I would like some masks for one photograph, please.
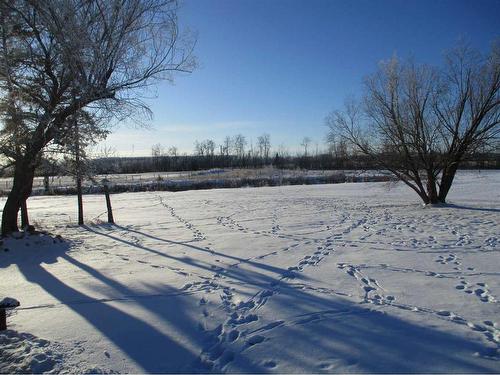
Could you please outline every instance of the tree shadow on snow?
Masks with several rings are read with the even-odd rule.
[[[237,356],[230,369],[234,372],[267,372],[264,364],[277,358],[287,363],[276,363],[278,371],[307,373],[328,372],[407,373],[446,373],[455,372],[478,373],[497,373],[499,368],[498,347],[482,345],[477,335],[477,340],[466,338],[430,327],[403,320],[390,314],[390,310],[379,311],[371,304],[356,304],[339,297],[322,297],[315,293],[301,291],[289,286],[284,286],[272,302],[272,307],[281,313],[278,317],[284,322],[275,328],[268,323],[251,330],[252,334],[265,336],[266,346],[249,346],[248,351],[254,351],[252,358],[261,357],[263,362],[257,363],[249,361],[244,356]]]
[[[234,256],[231,255],[209,250],[205,248],[193,245],[189,243],[165,239],[148,234],[140,231],[117,225],[113,225],[112,227],[128,232],[133,233],[162,242],[173,245],[183,246],[195,251],[212,255],[232,260],[242,264],[247,264],[261,270],[273,273],[277,275],[283,275],[288,273],[287,269]],[[88,226],[82,226],[87,230],[93,233],[138,249],[152,253],[156,255],[183,263],[187,265],[192,266],[212,272],[214,271],[213,267],[208,263],[203,264],[201,261],[188,257],[178,257],[135,242],[130,241],[115,235],[98,231]],[[304,280],[310,279],[305,275],[301,274],[297,274],[296,278]],[[264,278],[264,282],[269,281],[268,278]],[[240,281],[247,282],[246,278]],[[236,276],[237,272],[232,274]]]
[[[179,297],[179,290],[165,285],[151,286],[140,294],[136,291],[91,267],[73,258],[65,253],[61,253],[60,258],[68,262],[89,275],[94,280],[96,288],[109,292],[110,297],[96,298],[90,296],[74,287],[67,285],[40,264],[31,264],[19,263],[18,267],[20,271],[29,282],[37,284],[62,304],[76,313],[104,335],[109,340],[147,372],[190,372],[187,365],[195,361],[198,355],[172,336],[159,330],[155,321],[146,321],[126,311],[127,303],[137,303],[141,309],[149,310],[159,322],[167,322],[180,330],[180,336],[189,341],[196,341],[198,336],[198,327],[189,314],[187,304],[190,296]],[[126,302],[119,309],[114,302]],[[78,332],[74,336],[82,334]]]
[[[35,234],[31,235],[20,232],[16,237],[12,236],[3,239],[0,254],[0,269],[8,267],[13,264],[39,264],[44,263],[49,264],[57,262],[57,258],[62,254],[66,253],[70,248],[73,242],[65,241],[57,237],[53,237],[47,234]]]
[[[465,210],[475,211],[488,212],[492,212],[499,213],[500,209],[496,208],[492,208],[474,207],[450,203],[447,203],[442,205],[439,207],[447,208],[451,208]]]
[[[254,262],[242,267],[226,268],[224,283],[252,285],[261,290],[273,290],[274,294],[268,297],[265,308],[274,311],[275,318],[284,321],[277,325],[259,320],[248,324],[233,325],[241,332],[240,340],[247,340],[250,336],[258,334],[266,338],[262,344],[237,346],[220,335],[214,339],[219,351],[234,351],[234,359],[223,371],[260,373],[274,371],[323,372],[335,372],[336,368],[375,373],[380,372],[498,372],[498,358],[488,361],[479,357],[490,350],[478,340],[468,339],[427,326],[417,324],[371,309],[374,305],[354,303],[334,295],[326,295],[313,290],[302,290],[279,278],[284,269]],[[84,319],[147,372],[193,372],[199,369],[190,366],[197,362],[200,352],[192,348],[202,348],[209,356],[214,337],[198,328],[203,319],[198,301],[201,291],[196,294],[180,294],[181,290],[165,285],[143,285],[141,290],[134,289],[73,257],[67,244],[59,246],[46,260],[42,254],[28,262],[19,262],[18,267],[27,281],[37,284],[53,297]],[[98,291],[105,297],[97,298],[88,295],[78,287],[67,285],[44,267],[43,263],[55,263],[59,260],[90,276],[85,288]],[[118,242],[149,252],[155,252],[170,259],[183,260],[147,247],[132,243],[116,236],[95,232]],[[235,307],[212,306],[221,322],[231,326],[228,320]],[[155,321],[145,321],[125,309],[128,303],[153,315]],[[208,263],[191,259],[188,264],[215,273]],[[260,314],[260,309],[238,311],[242,312]],[[269,369],[269,361],[275,361],[276,368]],[[167,332],[158,326],[170,327]]]

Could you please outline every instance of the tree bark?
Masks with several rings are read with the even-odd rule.
[[[78,176],[76,181],[77,189],[78,210],[78,225],[83,225],[84,223],[83,208],[82,189],[82,181],[81,177]]]
[[[442,173],[441,182],[439,192],[439,201],[445,204],[446,198],[452,185],[456,172],[458,168],[458,162],[456,162],[445,168]]]
[[[432,174],[432,172],[427,172],[427,194],[429,202],[428,203],[432,204],[436,204],[441,202],[439,198],[436,186],[436,182],[435,178]]]
[[[0,331],[2,331],[7,330],[6,315],[6,310],[2,308],[0,308]]]
[[[75,117],[74,119],[75,135],[75,142],[76,140],[75,149],[75,161],[76,183],[77,189],[78,211],[78,225],[84,225],[83,209],[82,188],[82,167],[80,157],[80,142],[79,129],[79,125]]]
[[[6,201],[2,215],[2,226],[1,231],[3,236],[19,230],[18,223],[18,216],[20,208],[26,201],[31,194],[35,168],[35,164],[30,160],[34,159],[30,157],[21,159],[15,163],[14,172],[13,185]]]
[[[28,227],[29,225],[29,219],[26,200],[23,200],[21,203],[21,208],[20,206],[21,212],[21,227],[24,229]]]

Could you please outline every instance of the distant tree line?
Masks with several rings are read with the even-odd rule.
[[[279,169],[339,170],[368,169],[379,169],[380,167],[372,158],[365,155],[353,154],[347,154],[339,156],[329,152],[325,152],[310,156],[275,153],[273,157],[266,158],[247,154],[241,158],[236,155],[178,155],[174,156],[166,155],[143,157],[107,157],[88,161],[95,174],[134,173],[159,172],[194,171],[218,168],[262,168],[268,166],[272,166]],[[478,153],[470,156],[460,167],[466,169],[500,169],[500,153]],[[43,165],[37,170],[37,176],[65,175],[69,168],[67,159]]]
[[[216,155],[212,157],[192,155],[147,157],[118,157],[95,160],[99,163],[95,169],[98,174],[119,173],[170,172],[179,171],[193,171],[217,168],[261,168],[267,166],[272,166],[279,169],[335,170],[342,169],[350,170],[355,169],[379,169],[378,165],[371,158],[364,155],[351,155],[344,158],[340,158],[328,153],[324,153],[312,156],[301,156],[281,155],[276,153],[274,157],[267,160],[258,156],[239,158],[233,155],[226,156]],[[487,153],[473,155],[461,165],[462,169],[500,169],[500,153]]]
[[[302,150],[293,154],[283,145],[272,149],[270,134],[264,134],[258,137],[256,144],[252,141],[248,142],[244,135],[238,134],[232,137],[226,136],[220,144],[211,139],[194,141],[194,149],[192,154],[180,154],[176,146],[164,147],[159,143],[152,146],[150,157],[108,157],[91,160],[93,172],[98,174],[191,171],[204,170],[218,168],[259,168],[270,166],[281,169],[337,170],[342,169],[379,169],[380,165],[370,156],[364,155],[348,145],[344,140],[329,133],[326,139],[327,150],[320,150],[317,142],[313,150],[313,142],[311,138],[305,136],[301,142]],[[463,163],[462,168],[500,168],[500,153],[484,151],[469,155],[468,159]]]
[[[273,150],[269,134],[258,136],[256,144],[249,143],[244,135],[226,136],[220,144],[211,139],[194,142],[194,148],[192,154],[181,154],[175,146],[166,147],[159,143],[152,146],[151,156],[133,157],[117,157],[111,149],[102,150],[94,159],[87,154],[81,157],[83,162],[79,168],[74,168],[77,161],[73,152],[67,154],[62,158],[43,158],[35,173],[38,176],[43,176],[48,182],[49,176],[64,175],[72,175],[77,179],[79,174],[88,179],[96,175],[125,173],[196,171],[220,168],[261,168],[271,166],[278,169],[339,170],[361,170],[380,169],[380,163],[371,156],[366,155],[349,146],[345,140],[331,132],[326,137],[326,148],[320,150],[317,143],[313,147],[313,140],[307,136],[302,139],[300,151],[293,154],[282,145]],[[482,150],[470,155],[460,166],[465,169],[500,169],[500,151]],[[12,177],[13,169],[6,168],[0,172],[3,177]],[[386,150],[383,157],[389,157]]]

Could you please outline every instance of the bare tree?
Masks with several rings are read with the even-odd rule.
[[[157,158],[163,156],[165,152],[164,149],[164,147],[159,143],[152,146],[151,153],[153,158]]]
[[[236,154],[240,159],[244,158],[245,154],[245,147],[247,144],[246,137],[241,134],[237,134],[239,135],[234,136],[233,142],[233,146]]]
[[[270,135],[268,134],[264,134],[258,137],[258,142],[259,156],[265,159],[266,163],[268,161],[271,147],[270,139]]]
[[[266,161],[266,163],[269,158],[271,150],[271,139],[269,134],[264,134],[264,157]]]
[[[2,38],[0,46],[0,114],[4,121],[0,142],[0,152],[14,164],[14,181],[3,211],[2,235],[18,230],[17,219],[18,213],[31,193],[35,168],[39,164],[43,150],[52,143],[57,143],[74,130],[68,118],[84,108],[95,115],[113,117],[118,120],[140,112],[148,114],[148,109],[140,99],[142,92],[159,79],[172,80],[174,72],[191,72],[195,65],[192,55],[193,42],[179,32],[176,14],[178,5],[172,0],[76,0],[72,1],[50,0],[41,1],[19,0],[0,0],[0,34]]]
[[[197,140],[196,139],[194,146],[194,154],[198,156],[203,156],[205,151],[203,143],[201,143]]]
[[[178,156],[178,148],[176,146],[172,146],[168,149],[167,153],[169,156],[176,157]]]
[[[328,151],[335,160],[338,166],[342,168],[349,156],[348,144],[346,140],[342,137],[338,136],[335,131],[330,131],[327,135],[326,141],[328,146]]]
[[[164,154],[164,147],[159,143],[153,145],[151,149],[152,161],[155,169],[158,170],[160,169],[161,158]]]
[[[281,143],[278,148],[278,150],[277,154],[282,158],[286,158],[290,156],[290,153],[288,149],[285,144]]]
[[[210,139],[208,139],[203,142],[207,157],[208,156],[213,157],[215,153],[215,149],[216,145],[214,141]]]
[[[255,157],[255,152],[253,144],[253,139],[250,139],[250,146],[248,152],[248,154],[247,155],[249,160]]]
[[[363,101],[359,102],[352,100],[347,101],[345,111],[333,111],[326,119],[332,136],[338,135],[355,147],[361,153],[367,155],[381,167],[390,171],[419,195],[424,203],[444,203],[460,163],[477,150],[497,140],[500,132],[500,43],[495,42],[488,56],[484,56],[463,44],[447,53],[445,66],[437,68],[417,64],[411,61],[402,62],[395,58],[381,64],[378,71],[366,79]]]
[[[304,148],[304,156],[308,157],[308,149],[311,143],[312,143],[312,139],[308,137],[304,137],[300,145]]]
[[[230,154],[232,146],[233,148],[233,143],[231,138],[230,136],[226,136],[224,139],[222,147],[222,151],[225,156],[228,157]]]

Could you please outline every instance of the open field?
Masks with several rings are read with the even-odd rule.
[[[388,172],[375,170],[312,170],[290,169],[278,169],[271,167],[264,168],[233,168],[202,170],[196,171],[140,173],[136,174],[111,174],[94,176],[94,181],[87,179],[83,180],[84,193],[95,193],[101,190],[101,182],[104,178],[109,181],[111,190],[116,190],[116,192],[162,190],[181,191],[212,188],[251,186],[274,186],[300,184],[314,184],[338,182],[365,181],[375,181],[388,179]],[[75,194],[75,179],[71,176],[49,176],[49,194]],[[42,195],[46,194],[43,177],[35,177],[33,185],[33,195]],[[7,195],[12,187],[13,178],[0,178],[0,195]]]
[[[76,196],[39,196],[28,200],[32,221],[65,239],[61,241],[45,236],[5,240],[0,255],[0,296],[16,297],[22,305],[8,316],[10,330],[0,334],[0,372],[34,371],[39,372],[376,372],[500,372],[500,172],[460,172],[446,206],[423,207],[415,194],[403,185],[391,186],[386,183],[368,183],[171,192],[124,193],[112,195],[116,225],[104,225],[104,197],[96,195],[84,196],[88,226],[76,227]]]

